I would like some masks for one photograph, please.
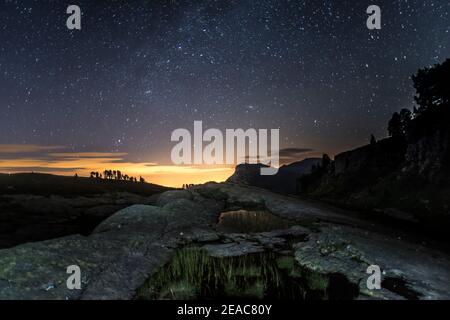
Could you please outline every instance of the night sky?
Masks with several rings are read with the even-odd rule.
[[[178,184],[161,177],[170,172],[171,132],[179,127],[193,130],[193,120],[202,120],[205,128],[280,128],[281,147],[299,151],[295,156],[304,157],[325,153],[333,154],[367,143],[372,133],[378,138],[386,136],[387,122],[392,113],[402,108],[412,108],[414,91],[410,77],[419,68],[439,63],[450,57],[450,0],[302,1],[298,0],[138,1],[88,1],[2,0],[0,7],[0,172],[36,171],[73,173],[116,163],[127,172],[144,174],[152,180],[165,184]],[[80,5],[83,14],[81,31],[68,31],[66,8],[72,4]],[[382,30],[368,30],[366,9],[373,3],[382,8]],[[191,168],[189,179],[200,181],[200,173]],[[211,170],[207,176],[218,179],[226,173],[218,169],[216,177]]]

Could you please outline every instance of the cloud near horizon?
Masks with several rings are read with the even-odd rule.
[[[288,164],[294,162],[303,160],[307,157],[312,157],[320,155],[317,151],[311,148],[301,148],[293,147],[291,148],[284,148],[279,150],[279,156],[280,164]],[[245,160],[255,160],[259,161],[260,160],[264,160],[258,156],[257,155],[256,160],[255,157],[245,156]],[[272,150],[272,155],[275,156],[275,155]]]
[[[12,154],[29,153],[46,152],[54,150],[61,150],[67,148],[63,146],[47,146],[28,144],[0,144],[0,154]]]
[[[124,153],[104,152],[60,152],[58,153],[48,153],[48,157],[49,156],[57,158],[65,158],[69,159],[80,158],[94,158],[115,157],[123,157],[128,155],[128,153]]]
[[[308,156],[316,156],[317,152],[317,151],[311,148],[298,148],[292,147],[294,148],[287,148],[281,149],[279,153],[280,161],[282,163],[287,163],[291,162],[300,161],[304,159]]]

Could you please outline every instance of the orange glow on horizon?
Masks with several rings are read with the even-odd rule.
[[[233,166],[188,166],[160,165],[153,163],[142,163],[122,162],[122,157],[116,157],[96,158],[94,153],[85,158],[70,157],[61,159],[53,158],[48,160],[36,159],[0,159],[0,173],[6,173],[33,172],[40,172],[58,175],[72,176],[76,174],[88,177],[92,171],[102,173],[105,169],[114,170],[119,170],[124,174],[138,178],[142,176],[147,182],[170,187],[180,187],[184,184],[198,184],[210,181],[222,182],[232,175],[234,170]]]

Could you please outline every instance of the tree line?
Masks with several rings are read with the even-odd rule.
[[[102,179],[107,180],[127,181],[134,182],[138,182],[138,178],[124,174],[119,170],[104,170],[103,173],[92,171],[90,174],[90,178]],[[139,182],[144,183],[145,179],[141,176],[139,178]]]

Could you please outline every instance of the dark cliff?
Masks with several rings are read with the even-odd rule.
[[[335,160],[319,167],[309,175],[301,177],[298,182],[300,194],[363,211],[372,215],[393,217],[411,222],[420,222],[421,227],[445,230],[450,226],[450,59],[442,64],[421,70],[412,77],[416,91],[414,111],[406,109],[394,113],[388,125],[388,130],[391,137],[377,142],[373,139],[371,144],[336,155]]]

